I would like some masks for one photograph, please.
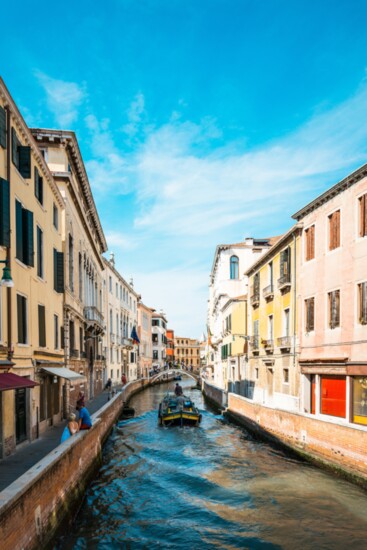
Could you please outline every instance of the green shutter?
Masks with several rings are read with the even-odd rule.
[[[3,246],[10,247],[10,186],[8,181],[0,177],[0,245]]]
[[[12,161],[18,168],[18,148],[19,142],[16,133],[15,129],[12,127],[11,131],[12,143]]]
[[[18,201],[16,201],[16,258],[23,262],[23,218],[22,211],[23,211],[21,203]]]
[[[59,293],[63,293],[64,291],[64,254],[61,252],[54,251],[56,252],[55,259],[55,269],[55,290]]]
[[[6,146],[6,113],[4,109],[0,106],[0,146],[4,148],[5,150]]]
[[[23,220],[23,261],[26,265],[34,267],[34,245],[33,222],[33,212],[32,212],[23,208],[22,212]]]
[[[46,335],[45,314],[45,306],[39,305],[38,306],[38,310],[39,330],[39,346],[42,347],[46,347]]]
[[[27,179],[31,178],[31,148],[28,146],[20,146],[22,145],[18,146],[19,156],[19,171],[23,177],[23,178]]]
[[[35,195],[38,200],[42,205],[43,203],[43,179],[39,174],[37,167],[34,168],[35,189]]]

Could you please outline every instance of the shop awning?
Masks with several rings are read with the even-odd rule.
[[[0,376],[0,391],[10,390],[24,388],[32,388],[40,384],[24,377],[11,373],[2,373]]]
[[[82,375],[65,367],[50,367],[42,366],[42,371],[44,371],[55,376],[56,376],[72,381],[84,381],[86,380],[85,376]]]

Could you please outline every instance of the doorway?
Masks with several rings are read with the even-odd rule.
[[[27,439],[27,435],[26,430],[26,388],[22,388],[15,390],[15,402],[16,424],[16,445]]]

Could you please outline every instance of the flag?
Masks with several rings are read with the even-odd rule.
[[[132,329],[130,338],[132,339],[134,344],[139,344],[140,342],[140,340],[136,331],[135,325]]]

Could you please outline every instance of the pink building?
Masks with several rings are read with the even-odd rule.
[[[299,328],[301,352],[300,356],[301,380],[301,411],[315,416],[321,420],[347,425],[367,425],[367,164],[331,188],[295,214],[293,218],[303,223],[303,234],[301,250],[301,266],[297,291],[300,315]]]

